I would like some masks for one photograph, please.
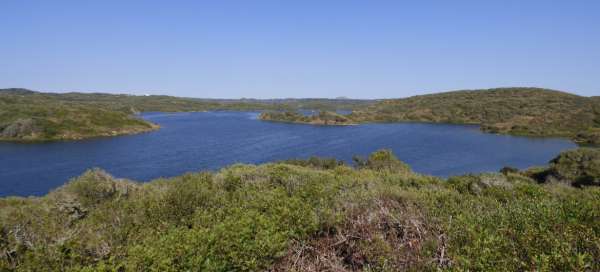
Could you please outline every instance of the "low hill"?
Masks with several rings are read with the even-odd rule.
[[[25,90],[17,90],[13,89],[5,92],[0,91],[0,140],[13,141],[36,141],[59,140],[71,140],[102,136],[110,136],[139,133],[153,130],[158,128],[158,126],[137,118],[130,113],[119,111],[58,99],[40,96],[33,92]]]
[[[43,197],[16,197],[0,198],[0,271],[600,271],[600,187],[588,185],[600,185],[600,152],[596,149],[566,152],[551,162],[549,167],[521,173],[507,168],[502,172],[454,177],[444,180],[417,174],[386,150],[376,152],[351,167],[333,159],[292,160],[260,165],[235,165],[216,172],[190,173],[177,177],[142,183],[114,178],[102,170],[91,170]]]
[[[535,88],[499,88],[484,90],[468,90],[416,96],[402,99],[392,99],[383,101],[361,110],[355,111],[349,118],[358,122],[404,122],[408,121],[465,124],[479,124],[485,132],[535,136],[559,136],[570,137],[582,143],[600,143],[594,136],[600,128],[600,99],[579,96],[559,91]]]

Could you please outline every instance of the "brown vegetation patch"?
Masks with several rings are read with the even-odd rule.
[[[447,251],[446,237],[439,229],[422,214],[418,207],[393,200],[380,198],[372,203],[372,207],[357,207],[348,212],[348,216],[341,225],[330,231],[317,236],[307,241],[294,241],[286,256],[274,265],[271,271],[362,271],[371,269],[393,271],[400,271],[409,269],[432,267],[448,267],[451,263]]]

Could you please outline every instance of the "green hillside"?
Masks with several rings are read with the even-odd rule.
[[[587,142],[586,134],[600,128],[600,103],[595,99],[552,90],[533,88],[499,88],[499,89],[459,91],[410,97],[411,98],[387,100],[372,106],[351,116],[354,120],[366,122],[388,122],[411,121],[468,124],[480,124],[486,132],[536,136],[560,136],[571,137],[582,142]]]
[[[111,136],[144,132],[157,129],[158,126],[137,118],[126,112],[112,110],[105,108],[49,97],[41,96],[25,90],[12,90],[6,92],[0,91],[0,140],[17,141],[70,140],[102,136]]]
[[[600,144],[600,97],[584,97],[553,90],[534,88],[498,88],[485,90],[466,90],[415,96],[407,98],[383,100],[373,104],[355,108],[352,113],[334,124],[346,124],[372,122],[423,122],[465,124],[479,124],[484,132],[534,136],[551,136],[568,137],[581,144]],[[261,116],[262,120],[304,123],[308,123],[312,121],[300,115],[295,115],[291,113],[278,113]]]
[[[600,185],[600,150],[583,149],[562,153],[549,166],[521,172],[507,167],[502,172],[454,177],[445,180],[417,174],[387,151],[379,151],[366,158],[357,158],[355,168],[333,159],[292,160],[260,165],[235,165],[213,173],[190,173],[178,177],[143,183],[117,179],[98,169],[90,171],[43,197],[22,198],[18,197],[0,198],[0,271],[600,271],[600,187],[586,185]]]

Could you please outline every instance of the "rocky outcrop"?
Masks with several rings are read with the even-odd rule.
[[[19,119],[0,128],[0,138],[4,138],[21,139],[26,138],[33,137],[38,134],[42,131],[33,119],[29,118],[25,118],[23,119]]]
[[[596,148],[581,148],[563,152],[553,159],[550,163],[548,167],[532,167],[520,173],[535,180],[539,183],[559,183],[576,187],[591,186],[600,186],[600,149]]]
[[[592,148],[580,148],[582,149],[573,150],[562,153],[550,162],[550,167],[548,174],[557,180],[569,183],[576,186],[595,185],[600,187],[600,149]]]
[[[511,189],[513,185],[508,180],[505,175],[501,174],[494,174],[488,173],[490,174],[484,174],[477,176],[475,180],[469,184],[469,190],[474,194],[481,194],[484,190],[489,188],[496,187],[507,189]]]
[[[587,145],[600,145],[600,128],[595,128],[597,129],[592,129],[582,132],[579,133],[574,137],[574,141],[580,144]]]

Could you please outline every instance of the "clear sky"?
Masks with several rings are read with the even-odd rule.
[[[600,0],[444,1],[308,1],[216,0],[212,1],[42,0],[1,0],[0,5],[0,87],[22,87],[42,91],[97,91],[101,92],[232,98],[317,97],[389,98],[442,91],[507,86],[532,86],[559,89],[583,95],[600,95]]]

